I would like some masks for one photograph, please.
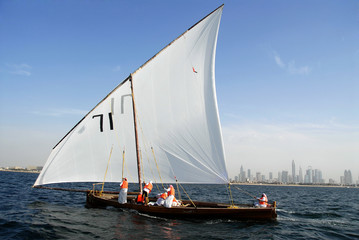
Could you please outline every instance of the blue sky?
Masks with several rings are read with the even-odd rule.
[[[276,177],[278,170],[290,170],[292,158],[304,171],[308,166],[321,169],[325,178],[334,178],[337,182],[345,169],[351,169],[354,179],[358,180],[359,172],[359,2],[335,0],[329,1],[257,1],[43,1],[15,1],[0,1],[0,166],[14,166],[43,165],[52,148],[76,123],[120,82],[165,46],[199,20],[223,3],[225,4],[218,39],[216,62],[216,84],[218,101],[229,172],[231,177],[239,171],[240,165],[266,174],[271,170]]]

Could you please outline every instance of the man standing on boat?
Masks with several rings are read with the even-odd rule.
[[[145,185],[143,191],[143,197],[145,201],[146,206],[147,205],[149,201],[148,198],[149,193],[151,192],[153,187],[152,182],[153,181],[150,181],[146,184]]]
[[[118,199],[118,202],[121,204],[127,203],[127,197],[128,185],[127,178],[123,178],[122,180],[123,180],[120,185],[121,188],[120,191]]]
[[[168,208],[171,208],[172,207],[172,203],[175,196],[175,190],[173,186],[171,184],[168,189],[164,189],[167,191],[168,196],[165,201],[164,206]]]

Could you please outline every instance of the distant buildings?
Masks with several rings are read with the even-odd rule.
[[[288,182],[289,184],[289,180],[288,171],[282,171],[280,182],[283,183],[287,184]]]
[[[301,183],[305,182],[303,180],[303,174],[302,169],[300,166],[299,171],[298,182]]]
[[[241,182],[246,182],[246,174],[243,168],[243,167],[242,165],[240,169],[239,180]]]
[[[306,171],[306,173],[304,177],[304,183],[312,183],[312,170],[310,166],[309,167]]]
[[[239,175],[235,176],[234,181],[243,183],[247,182],[252,183],[266,183],[289,184],[338,184],[335,180],[331,179],[326,183],[325,182],[322,171],[319,169],[314,169],[310,166],[304,171],[305,173],[303,177],[303,169],[299,166],[299,175],[296,174],[296,165],[294,160],[292,160],[291,167],[291,172],[284,170],[278,172],[277,179],[273,174],[273,172],[269,172],[268,177],[260,172],[256,172],[256,174],[252,176],[252,170],[250,169],[245,170],[243,166],[241,166]],[[350,170],[344,170],[344,176],[340,176],[340,185],[351,185],[355,184]],[[358,185],[359,183],[359,177],[358,179]]]
[[[258,182],[262,182],[262,176],[260,172],[256,172],[256,181]]]
[[[39,166],[31,166],[25,167],[27,168],[16,166],[12,166],[14,167],[0,167],[0,171],[8,171],[25,172],[39,172],[41,171],[43,167]]]
[[[341,176],[340,179],[340,183],[343,185],[349,185],[353,184],[353,182],[352,175],[350,170],[345,170],[344,172],[344,176]]]
[[[295,163],[293,159],[292,161],[292,181],[290,182],[294,183],[298,182],[296,181],[295,168]]]

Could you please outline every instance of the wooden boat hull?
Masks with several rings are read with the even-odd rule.
[[[104,194],[101,196],[97,196],[90,192],[87,195],[86,207],[97,207],[104,208],[108,206],[119,208],[132,209],[145,214],[167,218],[190,219],[225,219],[248,220],[275,220],[277,216],[275,207],[260,208],[256,208],[249,205],[236,205],[236,208],[230,208],[230,205],[226,204],[194,201],[195,207],[188,201],[183,201],[184,204],[190,204],[190,206],[184,207],[178,207],[166,208],[162,206],[147,206],[134,203],[135,196],[128,196],[128,203],[124,204],[118,203],[117,195],[109,194]],[[155,199],[150,199],[151,201],[155,201]]]

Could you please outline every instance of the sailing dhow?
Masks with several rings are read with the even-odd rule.
[[[229,184],[215,89],[215,58],[218,30],[223,9],[222,5],[190,28],[135,71],[111,92],[62,138],[52,151],[34,186],[38,186],[55,183],[76,182],[121,182],[124,175],[132,182],[139,182],[139,192],[142,192],[142,182],[145,178],[164,183],[176,183]],[[167,217],[210,218],[255,219],[276,219],[275,205],[265,208],[255,208],[251,206],[202,202],[183,200],[184,206],[169,208],[161,206],[138,205],[134,201],[135,195],[128,194],[128,203],[122,204],[118,203],[116,195],[99,191],[89,191],[87,195],[87,205],[92,207],[101,206],[110,206],[134,209],[140,212]]]

